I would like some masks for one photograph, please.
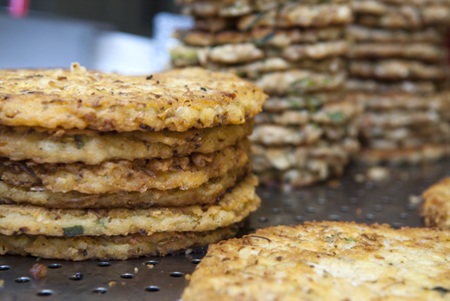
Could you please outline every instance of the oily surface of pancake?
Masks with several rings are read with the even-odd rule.
[[[338,102],[342,100],[345,96],[339,91],[333,91],[328,93],[314,93],[301,95],[277,96],[272,96],[268,98],[263,107],[265,112],[272,112],[279,113],[288,110],[300,110],[307,109],[311,111],[319,111],[325,104],[329,103]]]
[[[0,156],[7,157],[12,160],[24,160],[29,159],[37,163],[68,163],[81,162],[92,165],[107,161],[121,159],[127,160],[160,158],[165,159],[177,156],[184,156],[194,152],[208,154],[235,144],[251,133],[253,122],[250,120],[243,125],[231,125],[205,129],[196,129],[183,132],[161,131],[106,132],[102,133],[90,130],[58,130],[50,132],[40,128],[0,126]]]
[[[404,228],[395,230],[386,225],[369,225],[340,222],[308,222],[301,226],[280,226],[263,229],[239,239],[232,239],[210,246],[208,252],[192,275],[190,284],[183,293],[182,299],[186,301],[219,300],[411,300],[448,300],[450,281],[449,259],[450,247],[450,232],[419,228]]]
[[[16,204],[40,206],[50,208],[72,209],[95,208],[138,208],[161,207],[176,207],[192,205],[198,205],[213,204],[218,200],[238,182],[244,178],[249,171],[250,167],[246,166],[229,171],[222,177],[210,179],[205,183],[199,187],[186,190],[177,189],[165,190],[150,189],[144,192],[128,192],[93,194],[86,194],[74,191],[64,193],[58,192],[53,192],[46,190],[42,187],[23,187],[10,185],[3,181],[0,181],[0,204]]]
[[[223,176],[228,172],[233,169],[245,166],[248,161],[249,143],[247,137],[236,145],[208,154],[195,153],[185,156],[166,159],[105,161],[98,165],[86,165],[81,163],[63,164],[37,164],[30,161],[15,161],[4,159],[0,165],[0,179],[10,185],[26,187],[39,186],[54,192],[61,192],[76,191],[89,194],[110,193],[125,191],[136,191],[143,192],[149,189],[165,190],[178,188],[183,190],[195,188],[205,183],[211,178]]]
[[[443,179],[429,188],[421,195],[424,200],[421,209],[421,214],[424,218],[425,224],[430,227],[438,227],[444,229],[450,229],[450,177],[448,177]]]
[[[55,236],[73,236],[86,235],[99,236],[104,235],[108,236],[123,235],[138,233],[149,235],[158,232],[183,231],[208,231],[227,226],[239,222],[260,206],[260,200],[254,191],[258,181],[255,176],[249,175],[229,192],[222,197],[218,203],[207,206],[196,205],[180,207],[168,207],[144,209],[78,209],[50,209],[34,206],[12,205],[0,205],[0,233],[7,235],[21,234]]]
[[[244,81],[233,75],[217,73],[198,68],[174,70],[148,76],[126,76],[115,74],[108,74],[92,71],[87,71],[75,64],[72,67],[72,71],[60,69],[40,70],[25,69],[0,71],[2,82],[0,90],[0,123],[5,125],[71,129],[92,129],[102,131],[170,130],[175,131],[186,131],[193,128],[204,128],[230,124],[243,124],[260,111],[266,96],[254,84]]]
[[[124,236],[114,236],[110,237],[106,236],[94,237],[87,236],[69,237],[51,237],[40,235],[32,236],[23,234],[19,235],[9,236],[0,234],[0,254],[5,254],[30,255],[42,258],[78,261],[91,259],[112,260],[110,259],[121,260],[145,256],[162,256],[182,251],[182,250],[204,246],[225,239],[232,237],[236,234],[239,228],[236,224],[231,226],[203,232],[160,232],[149,235],[136,234]]]

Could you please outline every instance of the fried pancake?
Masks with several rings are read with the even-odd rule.
[[[427,189],[422,195],[423,201],[420,212],[424,219],[426,226],[431,227],[438,227],[442,229],[450,230],[450,177],[447,177],[436,183]]]
[[[89,236],[107,236],[126,235],[138,233],[149,235],[160,232],[210,231],[222,227],[227,227],[242,220],[259,207],[261,199],[254,193],[257,180],[253,175],[249,175],[234,187],[231,192],[226,193],[217,203],[209,206],[196,205],[180,207],[167,207],[143,209],[125,209],[121,208],[109,209],[49,209],[35,206],[13,205],[0,205],[0,233],[7,235],[23,234],[67,237],[84,235]]]
[[[298,44],[287,46],[282,52],[282,56],[287,59],[291,61],[299,61],[308,59],[315,60],[319,60],[328,58],[333,57],[342,57],[347,53],[348,49],[348,45],[346,41],[342,40],[326,42],[319,42],[312,44]]]
[[[434,93],[438,91],[438,86],[435,82],[431,81],[398,81],[394,82],[365,79],[348,78],[345,84],[345,89],[348,91],[358,91],[370,93],[396,93],[419,94],[429,94]],[[365,93],[361,93],[362,96]]]
[[[149,189],[167,190],[172,189],[180,189],[184,190],[198,187],[213,178],[224,176],[227,172],[246,165],[248,161],[249,144],[247,137],[236,145],[208,154],[200,154],[194,153],[188,156],[165,159],[140,160],[128,161],[124,160],[112,161],[105,161],[98,165],[86,165],[81,163],[63,164],[37,164],[30,161],[12,161],[5,158],[0,165],[1,181],[14,186],[29,187],[39,186],[53,192],[61,192],[76,191],[88,194],[114,193],[135,191],[144,192]]]
[[[317,159],[310,162],[306,168],[296,168],[284,170],[278,170],[274,169],[261,172],[258,173],[259,182],[264,186],[290,189],[293,187],[302,187],[309,186],[314,184],[334,177],[338,177],[343,174],[345,163],[338,159],[331,161],[321,159]]]
[[[421,62],[396,59],[385,59],[383,60],[351,60],[349,63],[349,72],[352,76],[356,76],[364,78],[373,78],[385,80],[405,80],[409,79],[420,80],[438,80],[446,78],[447,72],[445,64],[433,65],[435,64],[426,64]]]
[[[423,228],[404,228],[397,230],[391,228],[387,225],[369,225],[344,222],[307,222],[303,225],[271,227],[259,230],[240,239],[233,239],[210,246],[207,253],[195,270],[188,286],[181,296],[184,301],[223,300],[358,300],[448,300],[448,291],[450,287],[450,271],[448,267],[448,255],[450,251],[450,232]]]
[[[431,27],[412,31],[406,30],[397,30],[372,28],[356,25],[349,25],[346,30],[346,35],[349,40],[355,42],[364,42],[387,43],[418,43],[441,44],[444,42],[444,36],[441,31],[436,28]]]
[[[376,42],[368,43],[359,42],[352,45],[348,48],[348,52],[347,54],[349,58],[357,59],[376,58],[396,58],[420,60],[432,62],[443,62],[446,57],[446,49],[440,45],[432,45],[428,43],[407,43],[403,44],[395,43],[385,43],[381,44]]]
[[[339,102],[326,104],[319,109],[321,110],[309,109],[308,108],[301,110],[288,110],[280,112],[277,115],[272,112],[262,112],[255,117],[255,124],[268,124],[291,125],[305,125],[309,123],[315,123],[319,125],[324,124],[334,124],[338,125],[347,123],[362,113],[362,106],[356,105],[352,102],[341,101],[343,102]]]
[[[372,27],[377,27],[395,29],[421,29],[429,26],[444,25],[448,25],[450,22],[450,6],[428,6],[420,7],[405,6],[401,7],[389,7],[387,11],[381,15],[363,14],[356,14],[355,23],[365,26]]]
[[[433,110],[425,111],[409,111],[409,112],[399,109],[401,110],[393,110],[380,113],[381,112],[366,112],[361,118],[361,126],[362,130],[366,129],[370,129],[372,127],[379,127],[388,130],[390,129],[408,126],[414,126],[416,127],[437,125],[441,122],[447,122],[450,120],[443,120],[442,116],[437,112]]]
[[[0,156],[7,157],[12,160],[31,160],[37,163],[71,163],[80,162],[90,165],[100,164],[105,161],[118,160],[150,159],[157,158],[165,159],[175,157],[184,156],[194,152],[207,154],[223,149],[236,143],[251,134],[253,121],[249,120],[243,125],[230,125],[205,129],[195,129],[184,132],[158,131],[160,132],[146,131],[120,132],[100,132],[89,130],[61,130],[49,131],[42,128],[0,126]]]
[[[265,59],[246,64],[229,66],[225,65],[211,64],[207,64],[205,67],[210,70],[217,70],[217,71],[233,73],[239,76],[254,80],[258,79],[262,74],[279,71],[283,71],[299,69],[307,71],[311,71],[321,73],[329,73],[333,74],[342,72],[346,70],[345,60],[342,58],[333,58],[321,60],[305,60],[297,62],[290,62],[283,58],[279,57],[270,57]]]
[[[284,28],[301,27],[314,27],[321,28],[339,25],[345,25],[351,23],[353,19],[352,12],[348,4],[329,4],[307,5],[302,1],[301,4],[293,2],[287,4],[280,7],[278,11],[273,10],[266,13],[258,13],[250,14],[240,17],[237,22],[237,29],[241,31],[246,31],[258,27]]]
[[[449,6],[450,4],[450,0],[377,0],[388,4],[399,5],[406,5],[404,4],[419,6],[438,5],[444,5]]]
[[[252,143],[259,143],[270,146],[293,145],[310,145],[315,143],[321,139],[327,139],[331,141],[341,140],[347,137],[355,137],[358,132],[358,124],[355,122],[351,122],[346,124],[342,124],[338,126],[334,124],[318,126],[317,124],[308,124],[304,126],[291,126],[268,124],[256,125],[253,133],[250,139]]]
[[[324,139],[317,142],[311,145],[299,147],[288,146],[282,147],[269,147],[257,144],[252,144],[252,160],[255,172],[258,173],[275,169],[278,170],[301,169],[309,170],[316,166],[321,166],[325,163],[332,163],[341,162],[342,165],[348,162],[351,157],[359,151],[359,141],[355,138],[345,138],[341,141],[337,142],[331,142]]]
[[[450,145],[446,143],[444,144],[428,144],[421,147],[404,149],[391,149],[387,150],[383,149],[367,149],[362,152],[358,158],[367,163],[373,165],[383,163],[388,163],[393,165],[408,164],[416,164],[430,162],[434,162],[450,155]]]
[[[344,35],[344,29],[341,27],[328,27],[324,28],[304,29],[300,28],[286,29],[260,28],[255,28],[249,31],[224,31],[215,33],[202,30],[179,30],[175,32],[174,37],[186,44],[192,46],[214,46],[228,44],[236,44],[248,42],[252,42],[259,46],[268,46],[280,48],[284,48],[292,44],[305,43],[315,43],[321,41],[329,41],[342,39]]]
[[[346,79],[346,73],[344,72],[334,74],[318,73],[302,70],[288,70],[290,71],[275,72],[262,75],[260,79],[256,80],[255,83],[265,91],[273,96],[280,95],[299,95],[307,93],[319,92],[324,92],[338,89],[343,86]]]
[[[441,121],[443,122],[432,123],[428,125],[413,124],[408,126],[399,127],[395,128],[375,126],[370,127],[360,128],[360,133],[367,143],[372,144],[375,139],[379,139],[397,143],[404,143],[406,139],[415,139],[420,143],[441,143],[450,142],[450,123],[446,121]]]
[[[422,112],[433,111],[446,116],[445,113],[450,111],[450,93],[444,92],[427,95],[417,95],[414,91],[410,93],[354,93],[349,96],[350,99],[363,103],[367,112],[377,112],[384,113],[388,111],[398,110],[407,113],[411,111],[420,111]]]
[[[363,144],[368,148],[374,150],[384,150],[413,149],[421,149],[423,145],[427,144],[436,145],[448,144],[450,141],[448,137],[450,136],[450,132],[447,124],[445,124],[446,129],[445,136],[440,135],[439,130],[436,130],[433,135],[424,137],[417,134],[410,137],[406,137],[402,139],[395,139],[398,137],[387,137],[377,138],[371,137],[363,141]]]
[[[275,48],[262,49],[253,43],[229,44],[221,45],[213,47],[198,47],[188,46],[181,44],[176,46],[170,50],[171,61],[173,65],[179,67],[201,65],[207,67],[212,64],[227,65],[246,64],[266,58],[275,57],[281,57],[291,61],[314,60],[320,60],[329,58],[340,57],[346,54],[348,44],[344,41],[333,41],[311,44],[291,45],[282,50]]]
[[[73,191],[64,193],[58,192],[52,192],[40,187],[35,186],[30,188],[11,185],[0,180],[0,204],[16,204],[40,206],[49,208],[72,209],[97,208],[139,208],[162,207],[178,207],[183,206],[213,204],[219,199],[249,172],[251,166],[246,166],[229,171],[222,177],[210,179],[202,185],[196,188],[185,190],[178,189],[164,190],[150,189],[144,192],[127,192],[96,194],[86,194]]]
[[[330,103],[342,101],[345,97],[344,94],[339,91],[334,91],[329,93],[322,93],[308,94],[304,95],[279,97],[275,96],[268,98],[263,107],[264,112],[269,112],[278,113],[283,112],[289,110],[302,110],[306,109],[310,111],[319,111],[325,104]]]
[[[235,236],[239,228],[236,224],[228,227],[202,232],[160,232],[149,235],[134,234],[125,236],[103,236],[49,237],[41,235],[17,235],[9,236],[0,234],[0,254],[15,254],[24,256],[29,255],[35,256],[41,258],[71,260],[72,261],[81,261],[90,259],[113,260],[122,260],[146,256],[163,256],[176,253],[191,248],[202,247],[215,242]]]
[[[444,3],[444,1],[433,1],[435,0],[427,1],[394,1],[364,0],[365,1],[356,0],[351,3],[352,10],[356,15],[361,14],[366,14],[380,16],[391,14],[397,13],[399,18],[403,18],[407,17],[412,18],[413,16],[417,18],[420,16],[425,20],[432,17],[434,18],[431,20],[444,20],[444,14],[447,14],[450,7],[450,3]],[[441,10],[441,14],[439,14],[439,10]]]
[[[171,61],[174,66],[179,67],[201,65],[206,66],[209,62],[220,64],[238,64],[247,63],[264,58],[264,51],[252,43],[242,43],[240,44],[233,44],[221,45],[214,47],[195,47],[183,45],[178,45],[171,49],[170,50]]]
[[[204,128],[232,124],[243,124],[259,112],[266,96],[256,86],[233,75],[217,73],[196,68],[192,69],[173,70],[150,76],[127,76],[88,71],[74,64],[71,71],[62,69],[38,70],[27,69],[19,70],[0,70],[2,84],[0,88],[0,123],[4,125],[70,129],[91,129],[101,131],[125,131],[148,130],[159,131],[165,129],[173,131],[185,131],[195,128]]]
[[[183,13],[195,16],[196,17],[212,17],[216,16],[227,17],[237,17],[253,12],[262,12],[276,9],[290,1],[288,0],[252,0],[254,1],[249,0],[239,1],[235,0],[231,1],[204,1],[206,0],[188,1],[182,0],[178,1],[182,6]],[[313,4],[315,5],[322,4],[323,0],[303,0],[301,4]],[[326,3],[349,3],[349,0],[330,0]]]

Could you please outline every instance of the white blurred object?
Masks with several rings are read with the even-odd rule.
[[[177,40],[172,37],[173,32],[177,29],[192,27],[193,22],[190,17],[167,13],[158,13],[154,19],[154,38],[152,39],[134,35],[116,32],[105,33],[100,36],[97,42],[97,49],[96,56],[94,60],[95,64],[94,68],[100,70],[108,72],[119,72],[125,74],[148,74],[154,72],[161,71],[168,68],[170,61],[170,57],[168,49],[176,44]]]

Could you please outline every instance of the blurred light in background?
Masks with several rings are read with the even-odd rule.
[[[18,0],[0,1],[0,37],[2,44],[0,51],[0,68],[30,68],[69,67],[70,63],[76,61],[90,69],[96,69],[109,72],[115,71],[127,74],[144,74],[165,69],[169,61],[167,48],[176,42],[170,37],[175,28],[191,27],[192,22],[189,17],[177,15],[174,4],[170,1],[142,0],[33,0],[29,3]],[[15,7],[13,11],[8,12],[8,5],[20,5],[19,1],[24,7]],[[30,12],[26,15],[26,7],[30,4]],[[24,18],[14,18],[12,14],[16,17],[27,16]]]

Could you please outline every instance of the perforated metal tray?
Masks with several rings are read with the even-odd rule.
[[[196,249],[181,255],[158,258],[144,258],[125,261],[115,261],[107,262],[91,261],[78,263],[52,260],[41,260],[29,257],[7,256],[0,256],[0,300],[139,300],[143,299],[169,301],[179,300],[183,289],[188,284],[185,275],[191,273],[204,254],[205,249]],[[388,178],[380,182],[363,181],[366,170],[363,166],[351,165],[345,176],[337,182],[323,184],[308,188],[282,192],[274,189],[259,188],[258,191],[263,200],[263,206],[248,218],[243,234],[251,232],[258,228],[284,224],[296,224],[312,220],[332,220],[353,221],[369,223],[388,223],[394,227],[409,226],[423,226],[417,210],[417,198],[427,187],[439,179],[450,174],[450,159],[432,165],[400,168],[390,168]],[[47,275],[39,280],[31,280],[30,269],[37,262],[49,267]]]

